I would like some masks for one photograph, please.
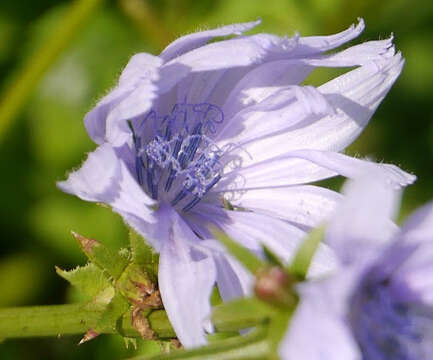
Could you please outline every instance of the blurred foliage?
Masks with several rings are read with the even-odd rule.
[[[303,35],[332,33],[343,29],[361,17],[365,19],[367,28],[360,41],[388,37],[393,31],[396,44],[407,60],[403,74],[377,112],[368,128],[349,150],[349,154],[358,154],[397,164],[419,176],[417,183],[405,192],[403,215],[433,197],[433,112],[431,105],[433,91],[433,70],[430,57],[433,50],[433,1],[384,0],[380,2],[369,0],[200,0],[120,0],[106,3],[92,17],[43,77],[0,145],[1,198],[2,202],[0,222],[2,244],[0,256],[0,306],[60,303],[68,301],[67,284],[54,274],[54,265],[69,268],[85,261],[70,234],[70,229],[100,240],[113,249],[126,244],[127,234],[120,219],[107,209],[81,201],[56,190],[55,182],[64,178],[68,170],[79,165],[85,154],[94,148],[85,131],[82,118],[96,100],[114,85],[117,76],[132,54],[139,51],[158,53],[168,41],[184,33],[233,22],[249,21],[261,17],[264,21],[258,30],[291,35],[297,30]],[[26,59],[30,59],[47,38],[55,35],[69,1],[51,0],[0,1],[0,87],[4,87]],[[0,359],[115,359],[158,350],[155,344],[140,342],[138,351],[126,350],[122,339],[106,335],[81,347],[75,346],[79,338],[8,341],[0,345]],[[323,71],[311,80],[320,81],[334,75],[333,71]]]

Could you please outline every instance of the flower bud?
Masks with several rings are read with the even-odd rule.
[[[261,300],[280,307],[289,307],[291,308],[295,306],[297,302],[297,296],[294,291],[293,286],[296,280],[288,274],[282,267],[273,267],[264,269],[258,272],[254,289],[256,296]]]

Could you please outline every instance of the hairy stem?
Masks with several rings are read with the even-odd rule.
[[[24,307],[8,308],[0,309],[0,338],[18,338],[82,334],[96,325],[103,311],[103,308],[85,304],[78,304]],[[159,338],[169,338],[175,336],[167,317],[164,311],[159,310],[151,313],[149,317],[149,321],[152,328]],[[119,323],[117,329],[109,328],[103,329],[103,333],[113,333],[118,332],[126,336],[137,337],[141,335],[132,327],[129,314],[123,317]]]
[[[103,312],[103,307],[85,303],[77,303],[79,304],[59,305],[39,306],[8,308],[0,309],[0,339],[53,336],[79,334],[83,334],[91,328],[95,327]],[[237,318],[214,320],[216,331],[233,331],[253,326],[262,323],[265,319],[261,316],[253,315],[246,317],[242,314]],[[148,317],[150,326],[157,338],[174,338],[175,334],[164,310],[155,310]],[[134,337],[138,337],[141,335],[132,327],[130,314],[125,314],[117,326],[117,329],[109,328],[104,329],[100,332],[109,334],[117,332],[125,336]]]

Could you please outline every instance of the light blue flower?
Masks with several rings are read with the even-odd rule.
[[[358,183],[349,184],[344,201],[339,206],[327,229],[325,241],[336,250],[341,267],[324,279],[308,283],[300,287],[301,300],[290,327],[280,347],[281,359],[294,359],[315,360],[319,359],[348,360],[424,360],[431,359],[433,344],[433,230],[433,202],[416,211],[399,230],[390,219],[397,208],[399,195],[370,177]]]
[[[306,231],[329,216],[341,196],[324,188],[305,184],[337,175],[353,177],[366,170],[376,170],[386,177],[392,187],[410,184],[415,178],[394,166],[349,157],[340,153],[361,133],[375,110],[401,72],[403,60],[400,54],[395,54],[391,39],[367,42],[336,53],[326,53],[357,37],[364,27],[363,21],[338,34],[329,36],[282,38],[271,34],[241,35],[257,25],[258,21],[186,35],[173,42],[158,56],[143,53],[133,56],[121,75],[117,86],[86,115],[85,124],[90,137],[99,145],[79,170],[70,174],[67,181],[59,183],[60,188],[85,200],[109,204],[128,224],[145,237],[160,254],[159,285],[165,309],[180,340],[187,347],[202,345],[206,342],[204,327],[211,332],[209,296],[216,282],[224,301],[250,292],[251,278],[212,237],[210,226],[216,227],[253,251],[260,253],[262,242],[286,261],[290,260]],[[299,85],[318,66],[357,68],[318,87]],[[316,256],[310,275],[320,273],[333,266],[333,254],[324,244]],[[208,43],[211,39],[227,37],[219,41]]]

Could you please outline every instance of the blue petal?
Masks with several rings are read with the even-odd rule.
[[[248,191],[230,202],[234,205],[281,218],[308,228],[319,226],[322,222],[328,219],[334,212],[337,204],[343,197],[338,193],[321,187],[309,185],[302,185],[300,186],[295,186],[254,190]]]
[[[278,156],[226,174],[228,180],[239,175],[244,181],[240,185],[227,187],[224,178],[213,191],[218,192],[225,192],[242,191],[265,188],[279,187],[302,184],[320,180],[339,175],[349,178],[358,178],[362,176],[367,172],[374,174],[388,183],[390,187],[395,189],[406,186],[414,182],[416,177],[391,164],[375,163],[371,161],[358,159],[337,152],[327,151],[305,150],[296,150],[288,152],[284,155]]]
[[[239,35],[250,30],[262,22],[258,19],[257,21],[237,24],[233,24],[210,30],[192,33],[181,37],[177,39],[167,46],[162,52],[160,56],[164,61],[168,61],[176,57],[206,44],[207,42],[216,37],[221,37],[231,35]]]
[[[153,222],[152,210],[148,207],[154,204],[154,201],[147,196],[139,186],[123,162],[116,154],[113,148],[108,144],[103,144],[90,154],[80,169],[71,173],[66,181],[58,182],[57,185],[60,189],[68,193],[73,194],[87,201],[106,203],[112,207],[114,211],[131,214],[148,222]]]
[[[359,349],[352,335],[349,327],[344,317],[346,309],[346,301],[352,289],[351,283],[355,283],[357,279],[350,274],[342,274],[340,281],[332,280],[306,284],[300,288],[301,298],[286,334],[279,347],[279,354],[281,359],[324,360],[361,360],[361,355]]]
[[[391,221],[398,208],[400,193],[380,181],[380,177],[372,170],[359,180],[346,183],[344,190],[345,197],[338,207],[334,216],[327,227],[325,240],[337,253],[343,263],[353,265],[357,267],[364,267],[375,262],[382,252],[390,243],[399,228]]]
[[[339,33],[331,35],[325,36],[317,36],[301,37],[299,42],[299,46],[297,49],[297,56],[305,56],[319,53],[334,49],[352,40],[360,35],[364,29],[365,25],[363,19],[359,19],[358,25],[352,25],[347,29]]]
[[[200,346],[207,343],[204,328],[209,320],[211,309],[209,298],[216,279],[216,270],[213,258],[193,247],[192,243],[199,240],[185,222],[174,212],[170,215],[173,219],[171,231],[160,252],[159,271],[159,285],[164,306],[173,327],[181,343],[188,348]]]

